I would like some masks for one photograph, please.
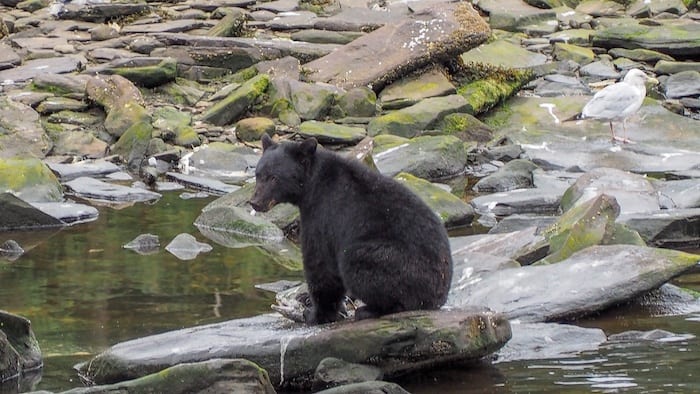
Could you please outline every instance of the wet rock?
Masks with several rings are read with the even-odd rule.
[[[370,381],[372,382],[353,383],[317,392],[317,394],[407,394],[409,393],[396,383],[380,381]]]
[[[6,97],[0,97],[0,119],[2,119],[2,133],[0,133],[0,158],[26,157],[24,156],[43,158],[47,152],[51,149],[52,144],[41,125],[38,113],[29,106],[15,101]]]
[[[142,255],[146,255],[155,253],[159,251],[160,245],[160,241],[158,236],[153,234],[141,234],[131,241],[123,245],[123,248],[133,250],[137,253]]]
[[[383,147],[377,143],[373,156],[377,167],[381,173],[390,176],[394,176],[400,172],[406,172],[418,177],[431,181],[443,179],[455,176],[463,172],[466,164],[466,153],[469,148],[468,144],[452,136],[421,136],[409,140],[401,139],[395,144]],[[379,138],[374,140],[378,142]]]
[[[691,70],[687,71],[684,71],[671,75],[664,83],[666,97],[671,98],[678,98],[696,96],[700,95],[700,72]]]
[[[485,143],[489,141],[493,138],[493,129],[472,115],[465,113],[453,113],[444,117],[439,127],[439,128],[444,134],[452,135],[466,142],[476,142]]]
[[[129,15],[142,14],[150,9],[146,2],[137,1],[129,3],[101,3],[79,4],[82,2],[72,3],[64,3],[56,11],[55,16],[61,19],[73,19],[91,22],[103,23],[106,19],[111,19],[117,17],[124,17]]]
[[[166,392],[177,394],[184,394],[196,392],[230,392],[274,394],[275,391],[269,379],[267,372],[255,364],[247,360],[238,358],[222,358],[203,361],[178,364],[155,373],[132,380],[106,385],[72,389],[64,393],[74,394],[131,391]]]
[[[0,257],[6,260],[10,261],[14,261],[18,259],[25,252],[23,248],[14,240],[10,239],[0,244]],[[7,352],[0,351],[0,354],[7,354]],[[0,382],[5,380],[0,376]],[[9,368],[9,365],[6,365],[5,368]],[[1,367],[0,370],[4,370]]]
[[[535,227],[537,234],[541,234],[542,231],[551,225],[557,220],[557,216],[536,215],[524,214],[515,214],[503,218],[493,227],[489,230],[488,234],[498,234],[514,232],[526,229],[526,228]]]
[[[496,109],[485,116],[486,123],[496,121],[503,125],[496,136],[507,135],[510,140],[522,146],[528,158],[546,170],[574,168],[585,171],[600,167],[607,167],[638,173],[661,173],[687,170],[700,165],[700,157],[695,152],[700,151],[700,140],[692,137],[697,126],[696,121],[667,111],[655,101],[647,99],[637,115],[627,120],[627,136],[637,144],[614,145],[610,143],[610,130],[607,122],[561,122],[560,118],[566,118],[580,111],[589,98],[584,96],[546,98],[516,97],[509,100],[508,109]],[[625,204],[618,198],[624,210]]]
[[[484,234],[468,236],[454,237],[450,238],[451,249],[453,256],[457,259],[462,255],[468,256],[472,253],[485,254],[499,258],[504,258],[510,260],[520,261],[524,255],[531,252],[533,248],[537,247],[544,239],[542,235],[537,234],[537,227],[531,227],[510,233],[498,234]],[[492,269],[485,269],[479,269],[485,272],[492,271]],[[453,282],[453,290],[457,284]],[[469,277],[474,275],[467,275],[465,279]],[[469,283],[463,281],[459,283]]]
[[[38,159],[17,157],[12,159],[4,159],[0,158],[0,190],[7,192],[11,192],[19,198],[28,202],[59,201],[63,198],[63,190],[57,178],[47,165]]]
[[[166,177],[171,180],[191,188],[208,192],[215,195],[221,195],[232,192],[238,189],[238,186],[227,184],[218,180],[196,176],[172,172],[167,172]]]
[[[82,371],[99,384],[140,377],[179,363],[235,355],[249,359],[268,371],[271,380],[277,387],[296,388],[310,388],[314,372],[321,359],[333,356],[349,362],[376,365],[388,377],[412,372],[424,366],[427,359],[433,366],[449,362],[478,359],[500,348],[510,337],[510,328],[507,321],[497,315],[480,308],[473,307],[465,310],[408,312],[355,322],[348,322],[318,327],[298,325],[275,314],[263,315],[169,332],[118,344],[81,366]],[[395,343],[401,343],[401,351],[395,351]]]
[[[194,236],[186,233],[180,233],[164,248],[169,252],[179,259],[182,260],[191,260],[196,258],[201,253],[205,253],[211,251],[213,248],[209,244],[198,242]]]
[[[629,342],[650,341],[654,341],[663,343],[685,341],[695,338],[695,335],[691,334],[675,334],[675,333],[660,329],[652,329],[654,330],[645,331],[631,330],[616,334],[610,335],[609,340],[617,342]]]
[[[368,132],[370,136],[375,136],[381,134],[390,134],[408,138],[417,137],[427,130],[435,128],[444,118],[447,115],[458,112],[465,112],[469,109],[467,100],[461,95],[454,94],[449,96],[428,98],[424,99],[413,105],[402,109],[390,112],[372,119],[368,125]]]
[[[496,353],[496,362],[509,362],[521,360],[534,360],[563,358],[570,357],[585,351],[593,351],[607,341],[607,336],[601,329],[578,327],[574,325],[547,323],[515,323],[511,322],[513,337],[503,348]]]
[[[515,189],[528,188],[534,187],[532,171],[538,168],[535,164],[527,160],[517,159],[507,163],[496,172],[486,177],[479,180],[474,186],[474,190],[481,193],[489,193],[510,191]]]
[[[428,64],[467,50],[485,41],[490,33],[488,26],[470,5],[465,3],[447,3],[424,9],[395,24],[389,24],[353,41],[334,52],[314,61],[307,63],[304,67],[310,70],[309,80],[330,83],[345,88],[361,86],[371,86],[376,92],[388,83],[412,71]],[[376,53],[382,53],[382,57],[377,57]]]
[[[104,182],[93,178],[85,177],[79,177],[75,179],[65,183],[71,194],[86,199],[110,202],[141,202],[154,201],[160,199],[161,194],[142,189],[135,188]]]
[[[87,161],[87,160],[69,164],[48,162],[47,160],[46,164],[63,182],[68,181],[82,176],[93,177],[103,176],[120,171],[120,167],[111,162],[102,160],[94,161]]]
[[[452,291],[447,305],[482,304],[506,314],[509,319],[519,319],[524,322],[556,321],[580,317],[626,301],[637,295],[655,288],[697,264],[700,256],[675,251],[628,245],[612,245],[587,248],[556,264],[540,266],[527,266],[520,268],[495,271],[467,284],[459,291]]]
[[[269,82],[269,77],[265,74],[259,74],[244,83],[237,89],[224,99],[217,103],[206,111],[202,116],[201,120],[217,125],[223,125],[228,124],[237,120],[254,104],[265,91]]]
[[[16,315],[0,309],[0,334],[4,333],[6,337],[11,349],[14,350],[19,357],[19,370],[24,373],[41,368],[43,364],[42,354],[29,320],[21,316]]]
[[[18,379],[21,373],[20,360],[17,351],[13,348],[4,332],[0,329],[0,384],[11,380]]]
[[[408,75],[386,86],[379,95],[382,108],[386,110],[395,110],[413,105],[424,99],[432,97],[447,96],[456,92],[456,88],[448,78],[444,69],[440,67],[432,67],[427,71],[414,75]]]
[[[63,222],[45,213],[10,193],[0,193],[0,205],[4,213],[0,218],[0,228],[2,231],[35,229],[57,227],[65,226]]]
[[[594,169],[579,177],[573,185],[562,195],[561,206],[562,210],[566,211],[597,196],[602,192],[615,198],[620,208],[620,213],[647,212],[657,211],[660,207],[657,193],[649,179],[643,176],[611,168],[601,168]]]
[[[700,244],[700,208],[682,209],[662,211],[654,213],[632,213],[620,215],[619,221],[638,233],[645,240],[647,244],[667,248],[697,248]]]
[[[510,191],[481,196],[472,199],[470,203],[478,213],[492,215],[499,217],[507,216],[515,214],[556,214],[559,210],[560,201],[564,191],[556,189],[545,189],[535,188],[533,189],[518,189]]]
[[[234,207],[216,207],[203,210],[194,223],[199,229],[206,228],[209,232],[213,231],[229,233],[236,237],[241,239],[241,243],[250,244],[272,242],[281,242],[284,238],[284,234],[280,228],[270,221],[264,218],[255,215],[255,211],[233,206]]]
[[[640,48],[654,50],[671,56],[677,59],[691,58],[696,57],[700,54],[700,39],[690,39],[690,37],[697,37],[698,24],[690,21],[683,23],[664,23],[653,26],[641,23],[634,19],[627,19],[623,22],[616,23],[612,26],[596,30],[591,37],[591,45],[606,48],[615,48],[620,47],[629,49]]]
[[[464,249],[452,254],[454,265],[454,272],[452,282],[452,288],[456,289],[471,280],[493,271],[512,268],[519,268],[520,264],[516,261],[508,258],[482,253],[469,251]]]
[[[485,112],[502,102],[516,93],[533,78],[534,73],[526,71],[510,70],[506,76],[500,76],[496,73],[490,74],[476,79],[468,78],[464,83],[460,83],[457,92],[468,100],[468,108],[464,112],[475,115]],[[464,73],[458,71],[456,78],[461,79],[460,74]]]
[[[313,380],[312,389],[315,392],[333,387],[347,385],[355,383],[367,382],[381,380],[383,376],[381,369],[367,365],[348,363],[342,360],[332,357],[328,357],[321,361],[315,371]]]
[[[322,144],[356,144],[367,136],[366,132],[364,128],[343,125],[339,124],[309,120],[311,121],[302,122],[299,127],[299,134],[305,137],[314,137]]]
[[[111,147],[111,151],[123,157],[129,168],[134,169],[141,167],[148,154],[153,134],[153,127],[150,122],[139,122],[132,125],[124,131],[115,144]]]
[[[474,214],[472,207],[451,193],[429,182],[407,173],[399,173],[393,178],[403,184],[411,190],[423,200],[440,218],[447,228],[459,227],[471,224]]]
[[[75,203],[68,201],[63,202],[33,202],[32,206],[53,217],[66,224],[71,225],[93,221],[97,219],[99,215],[99,211],[94,207],[88,205]]]

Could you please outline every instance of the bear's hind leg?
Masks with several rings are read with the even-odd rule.
[[[345,294],[345,290],[341,283],[330,284],[322,281],[319,285],[310,280],[308,283],[310,296],[312,305],[304,311],[304,318],[306,323],[310,325],[329,323],[336,321],[341,317],[340,313],[346,311],[343,305],[343,301]],[[329,282],[336,282],[332,280]]]

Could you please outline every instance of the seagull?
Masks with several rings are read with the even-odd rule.
[[[613,121],[622,120],[624,134],[626,137],[626,119],[630,116],[638,111],[641,106],[646,95],[646,88],[645,83],[649,82],[653,84],[658,84],[658,80],[652,77],[647,76],[644,72],[638,69],[632,69],[627,72],[622,81],[606,87],[596,93],[593,97],[583,108],[581,112],[565,120],[565,121],[589,119],[595,119],[609,122],[612,137],[613,141],[619,141],[625,143],[632,142],[625,137],[621,138],[616,136],[613,127]]]

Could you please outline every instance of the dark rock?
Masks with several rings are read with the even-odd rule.
[[[405,390],[402,387],[395,383],[380,381],[373,381],[371,382],[355,383],[341,386],[317,392],[317,394],[410,394]]]
[[[551,216],[520,214],[515,214],[506,217],[500,220],[497,225],[491,228],[488,233],[491,234],[499,234],[515,232],[532,227],[536,227],[536,233],[539,234],[557,220],[557,216]]]
[[[215,195],[222,195],[236,190],[240,187],[234,185],[230,185],[217,180],[172,172],[165,173],[167,178],[176,182],[183,184],[188,187],[208,192]]]
[[[60,227],[66,225],[63,222],[45,213],[31,205],[9,193],[0,193],[0,205],[3,213],[0,218],[0,227],[1,231],[38,229],[43,228]]]
[[[262,95],[267,88],[269,81],[269,77],[265,74],[260,74],[247,81],[228,96],[207,110],[202,116],[202,120],[217,125],[224,125],[238,120]]]
[[[343,125],[325,122],[320,122],[313,120],[302,122],[299,126],[299,134],[305,137],[313,137],[317,139],[320,144],[348,144],[353,145],[365,138],[367,134],[364,128]]]
[[[62,5],[56,16],[60,19],[69,20],[78,20],[101,23],[108,19],[112,19],[116,17],[123,17],[136,14],[141,14],[149,10],[149,6],[146,2],[138,1],[131,3],[91,3],[87,5],[83,5],[76,3],[67,3]]]
[[[654,213],[632,213],[620,215],[618,221],[624,224],[633,230],[637,231],[642,238],[650,245],[668,248],[696,248],[700,247],[700,208],[689,209],[667,210]]]
[[[541,189],[537,188],[535,189],[523,189],[489,195],[480,196],[471,200],[470,203],[478,213],[485,214],[491,214],[500,217],[515,214],[554,214],[558,213],[563,190]]]
[[[496,172],[486,177],[479,180],[474,186],[474,190],[478,192],[485,193],[505,192],[517,189],[534,187],[532,171],[538,168],[535,164],[527,160],[517,159],[507,163]]]
[[[664,83],[666,97],[671,98],[677,98],[697,96],[700,95],[700,72],[690,70],[692,71],[684,71],[671,75]]]
[[[15,315],[0,309],[0,331],[6,336],[9,343],[19,357],[19,364],[20,370],[25,373],[43,367],[43,360],[39,344],[31,327],[31,322],[27,319],[21,316]]]
[[[0,329],[0,385],[7,381],[19,379],[21,372],[21,366],[19,354],[17,352],[12,346],[4,332]]]
[[[10,239],[0,244],[0,257],[9,261],[14,261],[20,257],[25,252],[23,248],[14,240]],[[4,381],[3,376],[0,376],[0,382]],[[0,354],[4,354],[1,350]],[[4,369],[0,368],[0,372]]]
[[[167,83],[175,79],[177,71],[177,63],[174,58],[146,57],[139,57],[128,59],[121,59],[86,70],[87,73],[94,74],[115,74],[120,75],[128,79],[138,86],[142,86],[148,88],[153,88]]]
[[[94,207],[88,205],[75,203],[69,201],[65,202],[33,202],[32,204],[34,207],[66,224],[72,225],[80,223],[84,223],[96,220],[99,215],[99,211]]]
[[[148,234],[141,234],[131,241],[123,245],[123,248],[128,249],[134,250],[136,253],[144,255],[155,253],[159,250],[160,246],[160,241],[158,235]]]

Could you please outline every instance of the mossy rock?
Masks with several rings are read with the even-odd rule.
[[[177,61],[173,58],[165,58],[159,64],[148,66],[126,67],[117,67],[109,70],[113,73],[122,76],[132,81],[136,85],[148,88],[153,88],[175,80],[177,73]]]
[[[469,225],[472,221],[474,216],[474,210],[470,205],[451,193],[425,180],[408,173],[399,173],[393,178],[406,186],[423,200],[440,218],[446,227],[450,228]]]
[[[119,139],[112,147],[112,151],[122,156],[125,160],[130,168],[138,168],[147,155],[153,132],[153,128],[150,122],[140,122],[135,124],[125,131],[123,135]]]
[[[171,141],[177,145],[189,147],[194,146],[199,146],[201,143],[199,136],[191,125],[192,117],[189,113],[181,111],[174,107],[167,106],[156,109],[153,114],[153,119],[152,124],[154,128],[160,132],[160,137],[165,141]]]
[[[700,57],[700,24],[687,22],[683,23],[665,23],[653,26],[639,23],[639,21],[630,18],[616,23],[612,26],[596,30],[591,37],[591,44],[596,47],[611,48],[625,48],[629,49],[642,48],[657,51],[680,59]]]
[[[468,111],[469,107],[468,101],[464,96],[456,95],[449,95],[449,96],[429,98],[421,101],[411,106],[397,110],[375,118],[368,125],[368,135],[373,136],[381,134],[392,134],[409,138],[418,136],[422,134],[427,130],[437,127],[444,117],[452,113]]]
[[[517,92],[521,88],[524,83],[523,81],[513,81],[501,80],[494,78],[487,78],[489,79],[478,80],[459,87],[457,92],[468,100],[468,107],[465,112],[474,115],[486,112]]]
[[[237,120],[257,102],[265,92],[269,83],[269,76],[266,74],[259,74],[244,83],[225,98],[207,110],[202,116],[202,120],[217,125],[225,125]]]
[[[247,209],[235,206],[224,207],[222,206],[204,210],[193,223],[198,227],[203,227],[208,229],[227,233],[231,233],[246,239],[258,240],[261,242],[281,242],[284,238],[284,233],[280,228],[270,221],[259,216],[251,214]]]
[[[464,141],[474,141],[484,143],[490,141],[493,137],[493,129],[472,115],[465,113],[454,113],[445,116],[439,128],[444,134],[456,136],[457,137]]]
[[[375,115],[376,111],[376,104],[377,98],[375,92],[367,87],[359,87],[348,90],[338,98],[338,105],[343,112],[344,116],[353,117],[370,117]]]
[[[432,181],[450,178],[463,173],[466,165],[468,152],[473,146],[453,136],[421,136],[401,142],[395,145],[399,140],[393,141],[392,146],[383,145],[377,146],[373,156],[378,169],[385,175],[393,176],[401,172],[407,172],[417,177]]]
[[[354,145],[361,141],[367,134],[364,128],[343,125],[334,123],[314,121],[302,122],[299,128],[299,134],[305,137],[314,137],[322,144],[349,144]]]
[[[595,53],[591,49],[572,44],[562,43],[555,43],[553,52],[555,59],[560,61],[565,60],[571,60],[581,65],[585,65],[594,61],[595,59]]]
[[[0,190],[9,191],[18,197],[29,202],[46,202],[61,201],[63,198],[63,189],[59,181],[55,175],[41,160],[34,158],[0,158]]]
[[[275,124],[272,119],[264,117],[254,117],[250,118],[246,118],[242,119],[236,123],[236,135],[239,140],[249,142],[258,142],[264,134],[272,135],[275,131]]]
[[[134,101],[130,101],[110,109],[106,117],[104,124],[106,131],[111,135],[118,138],[122,136],[126,130],[136,124],[143,123],[151,123],[151,116],[148,110],[143,106]]]

